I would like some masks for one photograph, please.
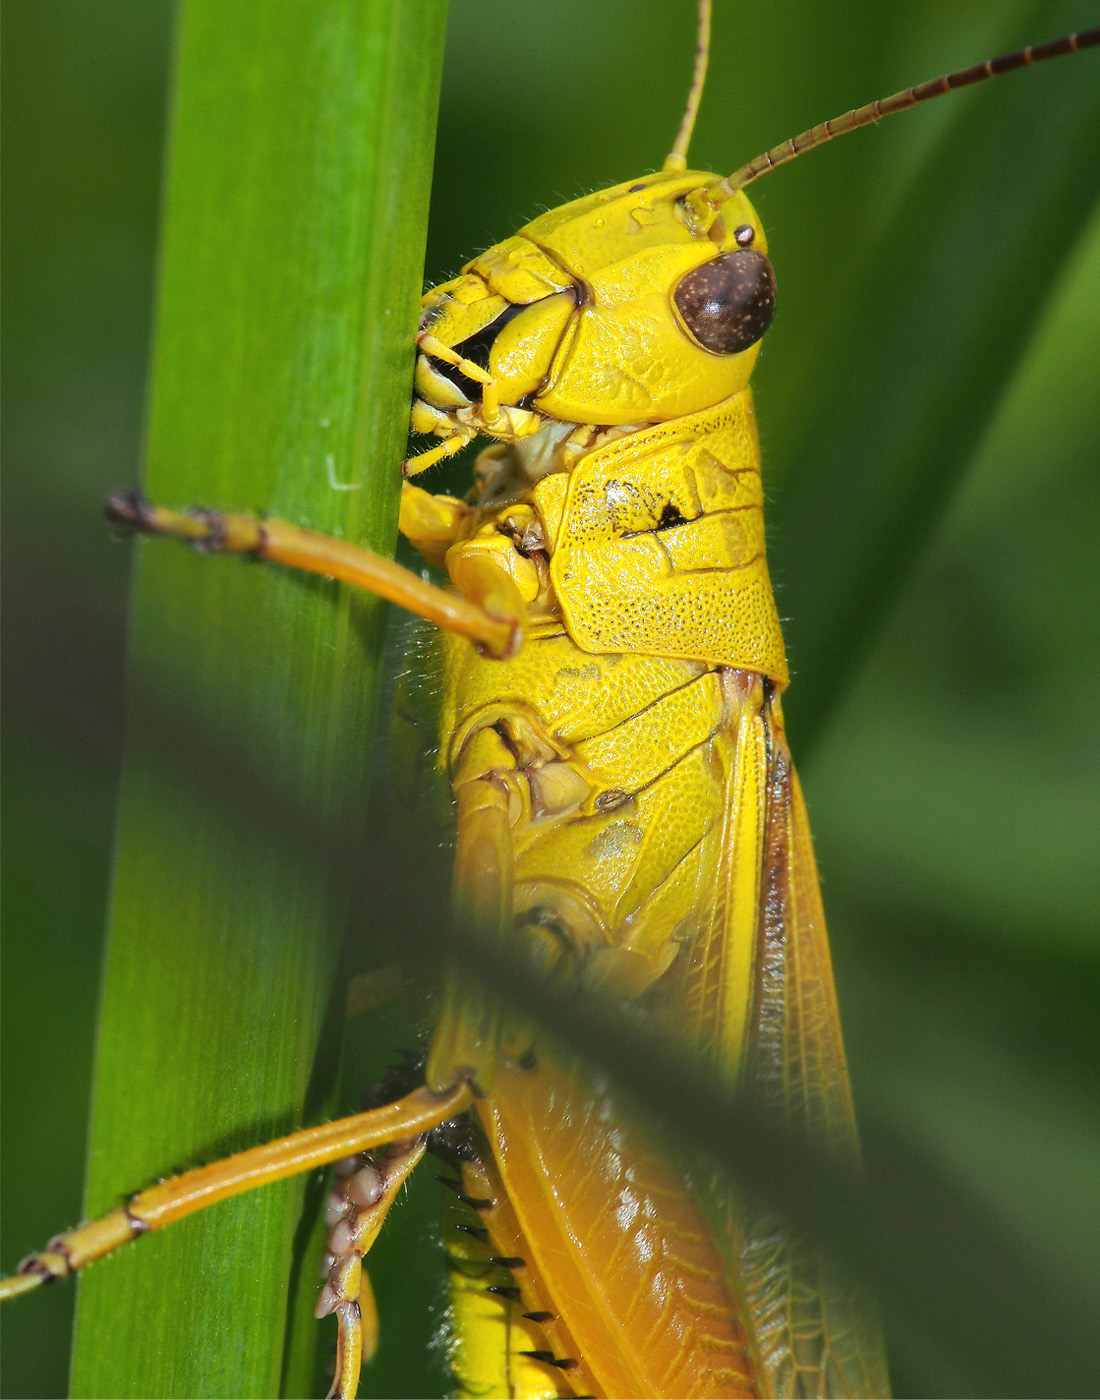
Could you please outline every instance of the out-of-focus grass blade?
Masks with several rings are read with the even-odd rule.
[[[149,495],[166,501],[268,511],[386,549],[392,544],[398,464],[403,450],[442,44],[444,0],[297,0],[271,9],[188,0],[180,20],[146,483]],[[278,785],[309,799],[328,821],[362,837],[380,614],[371,603],[330,585],[224,560],[198,561],[171,545],[142,547],[136,592],[132,663],[136,696],[126,770],[100,1036],[87,1209],[96,1214],[149,1179],[288,1129],[323,1108],[335,1069],[342,1008],[337,973],[343,925],[327,869],[289,863],[214,800],[223,775],[199,747],[193,783],[173,788],[156,753],[171,742],[171,715],[141,707],[150,682],[235,742]],[[213,1396],[312,1392],[311,1330],[297,1343],[293,1294],[312,1290],[312,1260],[301,1269],[303,1181],[289,1182],[219,1208],[96,1267],[82,1284],[73,1377],[76,1395]]]
[[[1086,53],[1071,61],[1000,80],[956,103],[939,142],[863,259],[840,315],[821,344],[814,388],[804,401],[796,458],[791,461],[771,520],[772,556],[795,676],[788,707],[801,761],[811,743],[928,546],[1030,342],[1053,290],[1097,206],[1100,103],[1094,56]],[[1022,43],[1083,25],[1080,5],[1045,2],[1013,34]],[[822,236],[822,277],[828,279],[830,243],[861,238],[838,207],[813,212]]]
[[[239,822],[250,793],[258,806],[255,835],[283,866],[323,869],[331,862],[350,870],[349,889],[387,931],[410,966],[437,957],[441,938],[480,977],[567,1046],[610,1074],[669,1134],[669,1149],[719,1164],[740,1184],[770,1200],[845,1264],[872,1283],[912,1373],[952,1379],[936,1393],[1087,1394],[1092,1362],[1089,1302],[1036,1263],[1017,1234],[937,1152],[892,1123],[896,1114],[862,1113],[867,1179],[856,1181],[817,1147],[784,1130],[750,1101],[731,1101],[726,1091],[700,1076],[619,1008],[548,987],[518,954],[491,946],[454,922],[447,909],[447,851],[419,845],[400,812],[361,859],[343,830],[327,830],[309,807],[280,791],[269,775],[249,770],[220,734],[195,732],[181,715],[180,734],[232,779],[231,791],[218,794],[221,818]],[[398,1268],[392,1274],[372,1251],[370,1268],[391,1315],[383,1343],[419,1331],[421,1350],[438,1294],[412,1285],[423,1279],[396,1250]],[[427,1358],[404,1346],[385,1375],[370,1367],[365,1394],[430,1394],[441,1379]],[[175,774],[180,792],[194,798],[192,775],[169,754],[157,756],[163,771]],[[411,1227],[407,1201],[384,1233]],[[430,1208],[427,1174],[417,1184],[421,1207]],[[1032,1338],[1022,1354],[1011,1343],[1023,1330]],[[391,1017],[389,1035],[409,1033]],[[150,712],[157,712],[157,696],[147,695]]]

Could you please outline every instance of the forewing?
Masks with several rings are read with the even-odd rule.
[[[815,860],[804,801],[785,741],[778,706],[764,706],[763,717],[767,729],[765,791],[762,813],[761,869],[752,997],[748,1008],[741,1086],[780,1117],[786,1126],[857,1169],[859,1153]],[[739,1283],[770,1394],[781,1396],[882,1396],[889,1393],[888,1371],[874,1308],[839,1266],[790,1229],[770,1207],[744,1199],[728,1214]]]

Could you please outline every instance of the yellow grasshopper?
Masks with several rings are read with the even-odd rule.
[[[444,748],[459,812],[457,895],[480,923],[513,937],[570,985],[645,1007],[725,1075],[766,1087],[778,1069],[787,1079],[776,1108],[820,1120],[823,1141],[845,1155],[854,1152],[851,1114],[806,820],[785,748],[778,698],[788,676],[763,556],[759,462],[748,379],[775,300],[763,229],[741,186],[798,150],[943,89],[904,94],[769,153],[728,178],[685,171],[687,137],[702,81],[701,65],[685,125],[662,174],[633,180],[538,218],[425,298],[413,425],[442,439],[412,470],[484,434],[499,443],[482,455],[473,504],[406,488],[401,527],[431,561],[444,562],[459,593],[444,593],[362,552],[279,523],[177,513],[121,497],[114,517],[133,526],[348,579],[405,605],[445,629]],[[476,1088],[479,1123],[452,1152],[479,1232],[456,1259],[457,1376],[469,1393],[586,1394],[883,1393],[886,1378],[875,1330],[858,1303],[800,1293],[797,1262],[778,1282],[754,1280],[752,1230],[732,1219],[717,1245],[676,1168],[660,1163],[645,1177],[645,1148],[616,1116],[609,1092],[537,1051],[524,1024],[486,1032],[480,1009],[454,988],[439,1015],[426,1083],[392,1107],[274,1144],[150,1192],[34,1259],[16,1288],[67,1270],[191,1209],[196,1182],[206,1199],[376,1145],[397,1144],[349,1167],[323,1306],[341,1317],[337,1394],[355,1391],[361,1254],[430,1133],[466,1111]],[[560,1261],[562,1240],[608,1227],[605,1206],[635,1190],[651,1226],[609,1225],[640,1260],[658,1258],[647,1293],[642,1267],[619,1276],[598,1249],[575,1279]],[[549,1190],[578,1148],[560,1130],[564,1103],[581,1132],[586,1160],[624,1159],[596,1194],[578,1180],[565,1200]],[[677,1346],[687,1328],[661,1325],[659,1307],[669,1295],[695,1328],[692,1347]],[[843,1346],[830,1355],[826,1311],[846,1309]],[[698,1242],[698,1258],[676,1259],[681,1240]],[[494,1261],[504,1275],[492,1286],[478,1271]],[[779,1039],[769,1045],[761,1029],[778,1016]],[[783,1338],[771,1351],[762,1338],[775,1325]]]

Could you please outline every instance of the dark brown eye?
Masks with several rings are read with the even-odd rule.
[[[761,253],[746,249],[740,249],[704,264],[685,275],[674,291],[674,302],[686,327],[702,347],[717,354],[730,354],[747,349],[762,337],[771,323],[776,305],[775,275],[770,261]]]

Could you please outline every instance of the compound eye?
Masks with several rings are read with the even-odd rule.
[[[685,326],[702,347],[716,354],[731,354],[747,349],[761,338],[771,324],[776,304],[775,273],[767,257],[752,249],[739,249],[697,267],[682,278],[675,290],[673,299]]]

